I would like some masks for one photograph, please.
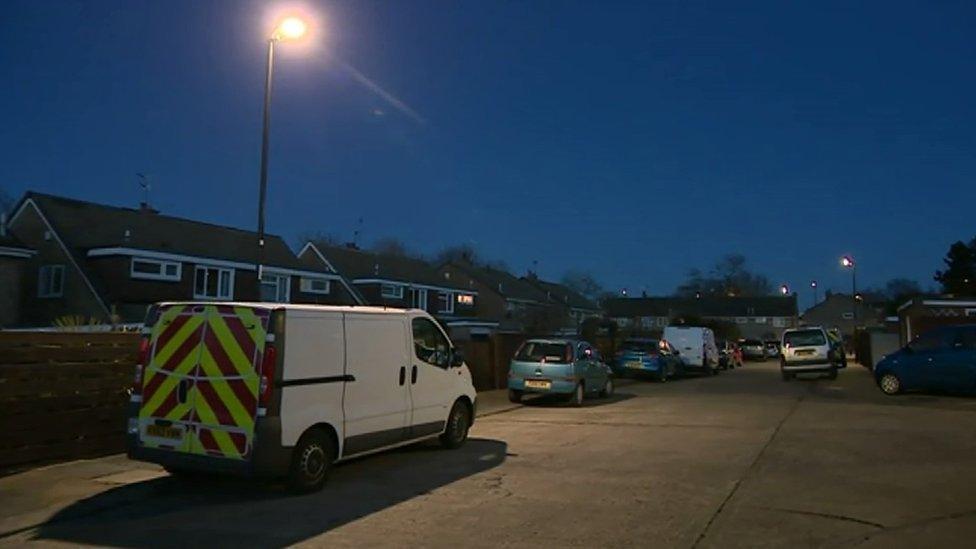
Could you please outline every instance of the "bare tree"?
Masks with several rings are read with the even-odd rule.
[[[373,253],[398,257],[417,257],[417,255],[410,252],[405,244],[397,238],[393,237],[383,237],[374,242],[370,249]]]
[[[480,263],[479,255],[472,245],[466,243],[446,247],[436,254],[435,259],[435,263],[440,264],[452,262],[456,262],[467,263],[475,265]]]
[[[700,269],[693,269],[689,270],[686,281],[676,289],[675,294],[679,296],[692,297],[697,295],[755,296],[769,295],[772,290],[772,286],[767,277],[761,274],[751,272],[746,267],[746,258],[741,254],[734,253],[726,255],[714,265],[710,272],[706,276]]]
[[[594,300],[598,299],[603,292],[603,287],[590,273],[581,271],[572,270],[565,273],[561,279],[561,284],[586,297]]]

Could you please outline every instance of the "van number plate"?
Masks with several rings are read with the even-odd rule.
[[[178,427],[157,425],[152,424],[146,426],[146,434],[149,436],[170,439],[179,440],[183,438],[183,429]]]
[[[551,388],[551,382],[548,380],[525,380],[525,387],[535,389],[542,389],[547,390]]]

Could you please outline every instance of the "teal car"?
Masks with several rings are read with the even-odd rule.
[[[607,397],[613,394],[614,386],[610,368],[602,362],[598,351],[587,342],[567,339],[531,339],[521,345],[510,365],[508,380],[508,399],[513,402],[520,402],[525,393],[557,394],[566,396],[571,404],[579,406],[587,394],[597,394],[602,397]]]

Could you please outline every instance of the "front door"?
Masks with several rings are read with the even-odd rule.
[[[456,392],[457,378],[461,373],[460,368],[450,368],[451,346],[447,337],[433,321],[424,317],[417,317],[412,319],[411,325],[413,338],[411,370],[409,376],[412,411],[410,439],[441,432],[444,428],[445,423]]]

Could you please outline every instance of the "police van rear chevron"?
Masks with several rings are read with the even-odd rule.
[[[253,447],[262,375],[266,378],[273,367],[274,352],[265,353],[270,311],[248,307],[213,304],[175,304],[162,306],[153,313],[155,322],[146,322],[151,327],[141,342],[135,396],[139,403],[136,425],[129,427],[138,433],[138,443],[146,448],[238,460],[247,460]]]
[[[198,471],[287,478],[297,492],[321,488],[331,463],[431,438],[440,438],[442,445],[453,449],[463,444],[475,416],[476,395],[467,366],[441,326],[425,310],[263,303],[161,303],[150,308],[141,341],[132,394],[127,434],[129,458],[159,463],[172,472]]]

